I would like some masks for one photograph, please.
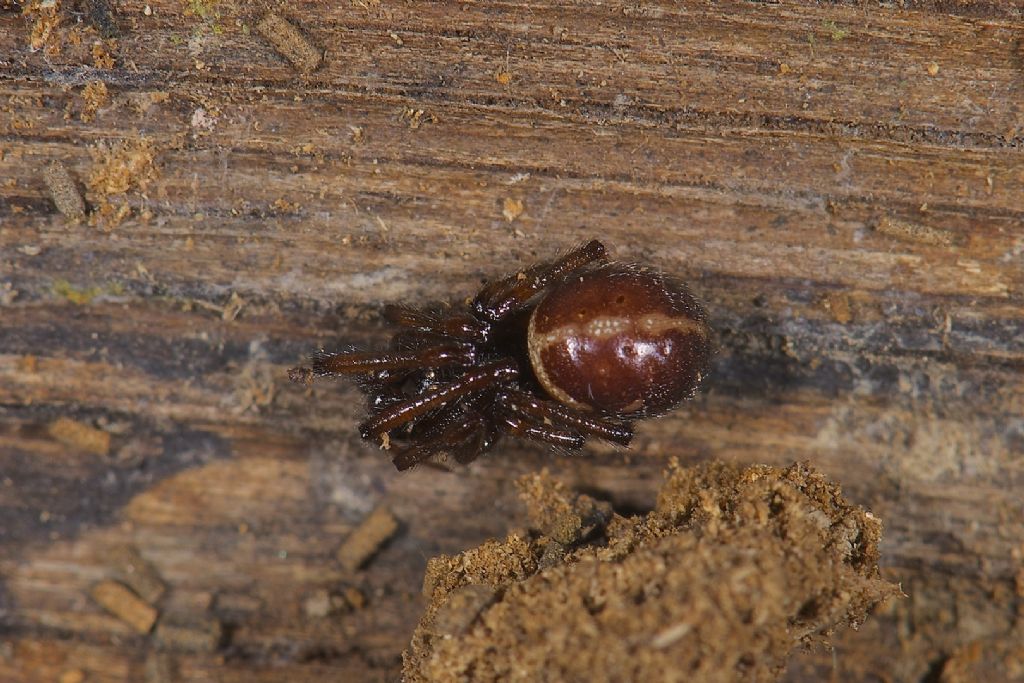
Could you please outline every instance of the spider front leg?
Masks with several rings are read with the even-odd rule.
[[[412,336],[418,336],[422,338],[449,338],[474,343],[485,343],[488,339],[491,328],[488,324],[467,313],[454,313],[447,315],[434,315],[404,306],[391,304],[384,307],[383,317],[393,324],[408,329]]]
[[[309,383],[316,377],[346,375],[367,375],[384,371],[404,370],[427,367],[470,366],[475,362],[475,350],[470,344],[448,343],[406,352],[397,351],[380,353],[370,352],[331,353],[321,351],[313,355],[310,367],[296,367],[289,370],[289,379],[299,383]]]
[[[522,307],[535,295],[553,283],[594,262],[605,258],[606,252],[604,245],[598,240],[591,241],[571,251],[562,258],[547,264],[536,266],[485,286],[475,298],[472,304],[472,308],[479,318],[493,322],[501,320]]]

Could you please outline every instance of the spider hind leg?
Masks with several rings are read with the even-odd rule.
[[[461,464],[473,461],[489,446],[488,431],[485,420],[478,413],[465,413],[461,421],[450,424],[440,433],[428,439],[422,439],[408,446],[397,448],[392,462],[399,471],[408,469],[439,453],[448,452]]]
[[[537,398],[521,390],[507,390],[499,395],[498,400],[507,410],[525,419],[541,425],[551,425],[579,433],[580,435],[594,437],[623,446],[628,446],[633,436],[633,427],[627,422],[597,415],[588,414],[554,401]]]
[[[603,244],[596,239],[591,241],[569,252],[560,259],[521,271],[485,286],[473,300],[472,309],[478,318],[492,322],[501,320],[523,307],[536,295],[545,288],[594,262],[604,260],[606,256],[606,250]]]

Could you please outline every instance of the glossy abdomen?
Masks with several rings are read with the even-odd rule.
[[[691,396],[706,370],[711,354],[710,330],[703,310],[682,282],[657,272],[626,264],[608,263],[572,277],[552,289],[536,307],[530,318],[528,340],[531,364],[541,385],[553,398],[579,409],[628,417],[662,414]]]

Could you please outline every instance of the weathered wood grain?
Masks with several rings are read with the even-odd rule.
[[[939,680],[946,659],[972,642],[1010,642],[1020,637],[1024,592],[1024,65],[1024,17],[1018,2],[907,2],[903,8],[854,3],[666,2],[392,2],[253,4],[161,1],[110,3],[108,15],[64,6],[61,23],[32,51],[40,14],[0,2],[0,680],[50,681],[78,670],[91,682],[148,680],[165,665],[189,681],[392,680],[420,610],[419,587],[427,557],[464,548],[524,524],[510,481],[540,467],[626,511],[647,509],[669,457],[773,463],[810,459],[885,522],[883,564],[908,595],[824,654],[808,653],[794,662],[788,680]],[[630,452],[594,445],[575,459],[517,443],[454,473],[425,467],[401,475],[353,433],[363,408],[348,385],[290,386],[284,371],[317,346],[382,344],[379,304],[460,301],[492,277],[597,235],[621,258],[647,261],[687,277],[710,311],[722,346],[705,393],[673,415],[642,425]],[[141,636],[90,600],[91,586],[118,577],[116,550],[132,545],[168,586],[155,605],[163,618],[197,634],[220,627],[219,642]],[[346,571],[334,555],[344,539],[380,504],[393,511],[403,527],[362,570]],[[272,8],[327,52],[319,68],[299,74],[254,29]],[[44,175],[54,160],[65,165],[83,192],[91,216],[72,224],[53,205]],[[310,596],[356,588],[367,604],[318,617],[303,608]],[[110,436],[105,453],[51,429],[62,418]]]

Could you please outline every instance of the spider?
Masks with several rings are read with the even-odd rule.
[[[391,451],[396,469],[404,470],[444,452],[467,464],[492,448],[504,433],[578,451],[590,436],[627,447],[633,435],[633,421],[662,414],[693,395],[708,367],[712,346],[706,313],[680,280],[642,266],[608,261],[604,244],[594,239],[551,262],[540,264],[484,286],[465,311],[422,311],[395,305],[385,307],[384,317],[399,328],[387,351],[329,353],[322,350],[312,356],[311,366],[290,369],[291,380],[308,384],[314,377],[352,375],[369,400],[370,415],[360,426],[361,436]]]

